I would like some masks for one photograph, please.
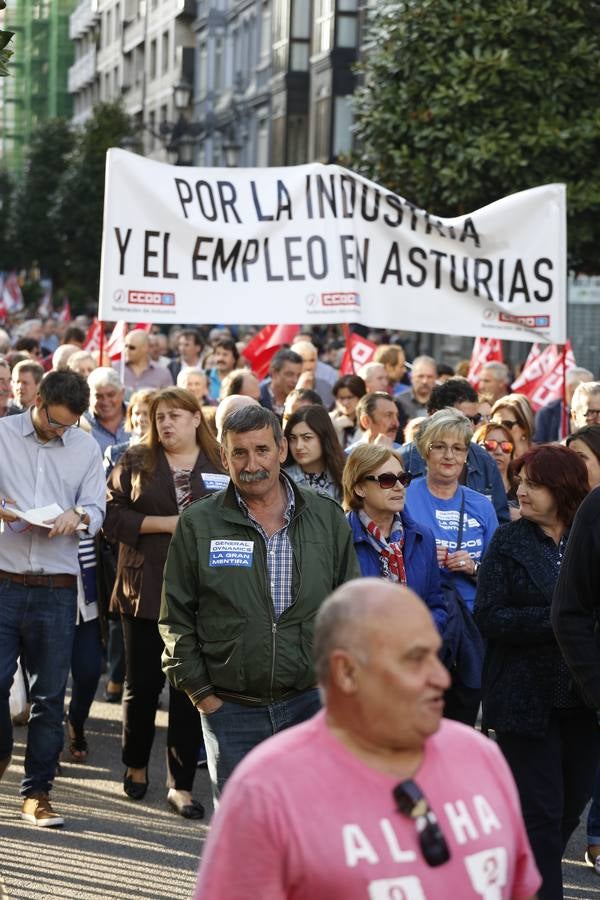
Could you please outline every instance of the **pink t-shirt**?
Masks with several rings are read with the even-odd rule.
[[[533,896],[541,883],[523,825],[517,792],[506,762],[495,744],[468,727],[444,719],[440,730],[427,741],[424,759],[414,778],[433,808],[451,851],[451,860],[436,868],[429,867],[422,857],[414,824],[397,811],[391,791],[399,780],[367,767],[331,735],[323,711],[309,721],[280,734],[260,745],[241,763],[227,785],[203,854],[195,900],[398,900],[466,900],[472,898],[519,900]]]

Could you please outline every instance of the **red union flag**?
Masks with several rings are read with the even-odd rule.
[[[257,378],[262,379],[268,374],[270,363],[273,356],[282,345],[290,343],[299,330],[299,325],[266,325],[253,337],[244,350],[243,355],[250,364],[253,371]]]
[[[340,375],[353,374],[362,366],[371,361],[375,352],[377,345],[365,338],[357,334],[349,332],[348,325],[344,329],[346,340],[346,349],[340,367]]]
[[[492,362],[503,362],[503,357],[502,344],[500,340],[493,338],[485,338],[477,337],[474,342],[467,379],[476,390],[478,390],[481,371],[485,364]]]
[[[94,352],[100,350],[101,340],[102,326],[98,319],[94,318],[88,329],[83,346],[83,349],[89,352]]]
[[[563,381],[565,371],[575,366],[575,360],[570,340],[562,347],[555,344],[544,345],[534,344],[528,356],[520,376],[512,385],[512,390],[526,396],[535,412],[552,401],[563,397],[564,388]]]

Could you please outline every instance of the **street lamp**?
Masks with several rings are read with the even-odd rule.
[[[160,123],[159,136],[168,151],[176,155],[178,165],[193,165],[194,147],[216,133],[221,134],[223,138],[222,147],[227,167],[236,167],[242,147],[237,136],[237,121],[239,117],[239,111],[234,99],[229,108],[230,120],[220,125],[213,111],[207,115],[203,122],[189,121],[184,112],[190,107],[192,95],[192,86],[183,79],[176,83],[173,89],[174,106],[179,115],[175,123],[165,122]]]

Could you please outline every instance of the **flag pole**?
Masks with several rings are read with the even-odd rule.
[[[125,323],[125,328],[123,338],[123,348],[121,354],[119,371],[121,384],[124,385],[125,375],[125,347],[124,347],[126,336],[128,332],[128,323]]]
[[[101,320],[97,320],[100,328],[99,343],[99,366],[103,366],[104,362],[103,360],[104,354],[104,343],[105,339],[104,330],[104,324]]]
[[[565,343],[562,348],[562,410],[561,423],[562,439],[566,438],[568,434],[569,419],[569,415],[567,407],[566,373],[566,366],[567,344]]]

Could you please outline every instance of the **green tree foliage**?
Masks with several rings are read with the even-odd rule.
[[[74,144],[74,138],[69,123],[62,119],[52,119],[40,124],[33,132],[23,176],[15,193],[12,205],[12,267],[29,269],[35,265],[55,280],[60,282],[61,261],[58,237],[54,229],[48,227],[48,212],[55,196]]]
[[[89,119],[76,139],[75,147],[58,187],[50,217],[60,245],[62,283],[69,292],[81,293],[91,300],[97,300],[98,295],[103,214],[106,153],[110,147],[119,146],[124,137],[131,136],[131,126],[130,119],[118,103],[103,103],[94,108],[93,116]]]
[[[570,265],[581,271],[599,271],[597,221],[600,215],[600,108],[597,97],[600,80],[600,4],[583,0],[497,0],[493,4],[475,0],[382,1],[375,6],[361,88],[357,91],[355,108],[359,149],[353,163],[358,170],[433,213],[449,216],[471,211],[511,193],[545,183],[566,182],[568,187],[568,230]]]

